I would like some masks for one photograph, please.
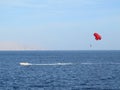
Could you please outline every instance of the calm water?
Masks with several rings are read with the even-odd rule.
[[[0,54],[0,90],[120,90],[120,51],[1,51]],[[32,64],[33,65],[25,66],[21,66],[19,63],[22,62],[28,62]],[[66,63],[71,63],[70,65],[68,64],[63,64]],[[61,63],[60,65],[55,63]]]

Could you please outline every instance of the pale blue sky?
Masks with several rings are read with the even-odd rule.
[[[26,46],[36,46],[43,49],[52,50],[105,50],[120,50],[120,0],[2,0],[4,1],[0,1],[0,12],[1,10],[0,17],[0,43],[6,42],[8,46],[9,44],[7,43],[16,43],[21,44]],[[102,40],[100,41],[96,41],[93,36],[93,32],[97,32],[102,35]],[[90,45],[91,43],[92,47],[90,49]]]

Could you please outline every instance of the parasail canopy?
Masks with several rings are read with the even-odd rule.
[[[93,34],[96,40],[101,40],[102,38],[100,34],[96,33]]]

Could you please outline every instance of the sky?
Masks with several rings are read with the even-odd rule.
[[[120,50],[120,0],[1,0],[0,3],[0,50]],[[102,40],[96,41],[93,35],[94,31],[98,33],[102,36]]]

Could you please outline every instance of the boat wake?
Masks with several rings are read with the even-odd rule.
[[[68,65],[73,65],[73,63],[49,63],[37,64],[25,62],[20,62],[22,63],[18,63],[22,66],[30,66],[34,65],[39,66],[61,66],[59,65],[63,66]],[[120,65],[120,63],[95,63],[89,62],[85,62],[83,63],[75,64],[74,62],[74,65]]]
[[[103,64],[108,65],[120,65],[120,63],[93,63],[87,62],[89,63],[80,63],[83,65],[95,65],[93,64],[98,65],[105,65]]]
[[[39,64],[34,64],[26,62],[21,62],[20,65],[25,66],[35,65],[42,66],[52,66],[65,65],[72,65],[74,63],[51,63]]]

